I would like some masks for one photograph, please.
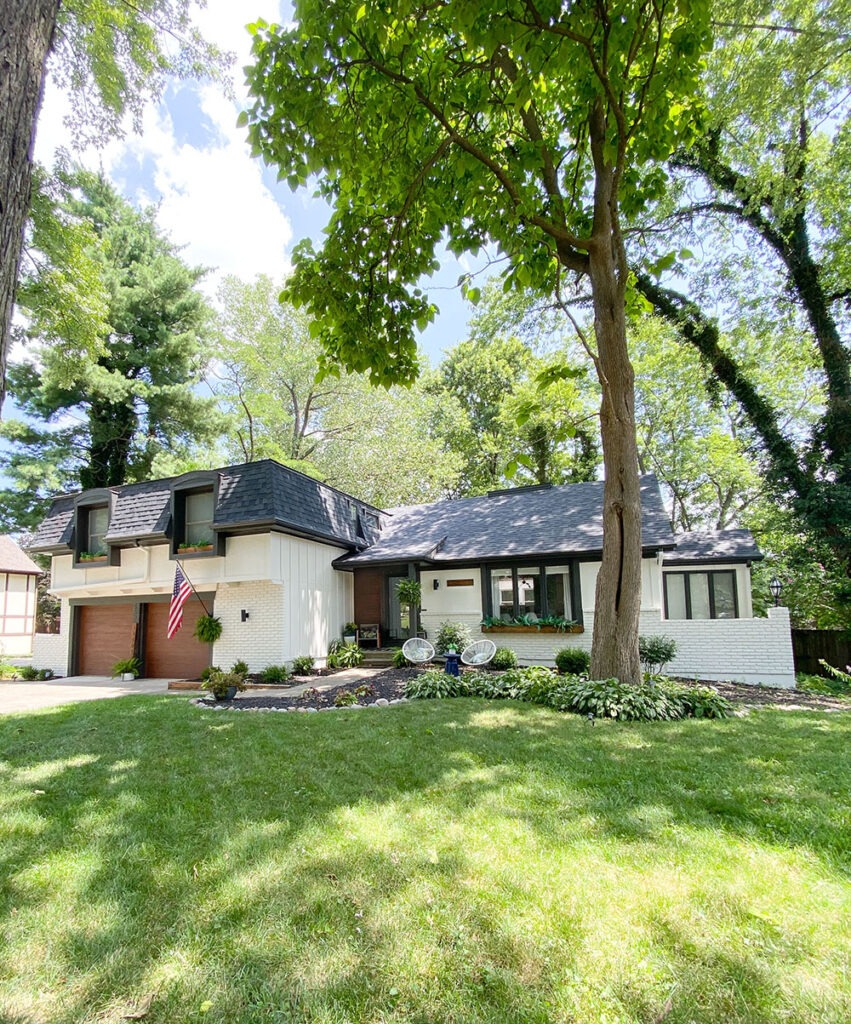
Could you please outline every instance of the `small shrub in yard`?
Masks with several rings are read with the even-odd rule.
[[[304,690],[301,695],[301,699],[309,701],[314,701],[320,697],[320,691],[315,687],[311,687]]]
[[[473,642],[470,630],[465,624],[445,621],[439,625],[434,645],[437,654],[446,654],[451,648],[460,653]]]
[[[559,650],[554,657],[558,671],[564,675],[587,675],[590,667],[590,654],[586,650],[576,647],[566,647]]]
[[[576,680],[563,684],[559,692],[559,709],[574,711],[581,714],[592,714],[597,717],[631,721],[669,720],[683,717],[684,711],[682,701],[671,695],[665,687],[647,682],[637,685],[624,684],[617,679],[599,680]]]
[[[264,668],[261,674],[262,681],[267,684],[279,684],[286,681],[289,674],[286,666],[272,664]]]
[[[358,698],[355,692],[350,690],[341,690],[335,695],[334,702],[335,707],[347,707],[358,703]]]
[[[334,643],[329,650],[327,661],[328,668],[351,668],[360,666],[363,662],[364,656],[363,652],[357,644]]]
[[[678,645],[674,638],[662,635],[650,635],[648,636],[639,636],[639,658],[646,671],[652,675],[662,672],[665,665],[676,656]]]
[[[366,683],[357,686],[354,690],[355,695],[359,698],[366,698],[375,696],[377,692],[373,684]]]
[[[292,668],[292,674],[300,676],[312,674],[315,666],[314,659],[310,656],[299,656],[293,659]]]
[[[246,686],[244,677],[234,672],[227,673],[215,669],[202,684],[202,688],[209,691],[217,700],[223,699],[232,687],[236,692],[245,690]]]
[[[217,666],[208,666],[202,670],[200,674],[200,679],[204,682],[208,681],[213,673],[220,673],[222,670]]]
[[[489,667],[496,670],[504,670],[516,668],[518,664],[517,654],[512,649],[503,647],[497,647],[493,657],[489,663]]]
[[[244,678],[248,675],[248,664],[243,660],[237,660],[231,668],[231,672],[241,676]]]
[[[465,696],[470,692],[467,682],[467,674],[456,677],[436,668],[419,674],[405,683],[405,696],[411,699],[438,699]]]
[[[46,681],[54,678],[54,673],[52,669],[37,669],[31,666],[22,666],[16,670],[12,669],[12,673],[16,672],[18,677],[22,680],[27,681]]]
[[[412,664],[405,656],[401,648],[393,650],[392,663],[395,668],[403,668],[411,666]]]
[[[679,686],[665,679],[661,684],[666,686],[670,694],[681,701],[685,717],[722,719],[730,716],[732,705],[712,687],[699,685],[691,686]]]

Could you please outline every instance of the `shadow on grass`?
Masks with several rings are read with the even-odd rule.
[[[745,1020],[761,1024],[789,1015],[788,999],[773,977],[789,956],[811,957],[805,925],[751,945],[728,942],[751,912],[728,894],[718,921],[706,917],[718,894],[703,891],[708,873],[735,887],[730,861],[748,848],[780,861],[798,883],[806,871],[840,885],[847,879],[849,779],[846,757],[851,718],[768,712],[722,723],[594,726],[532,707],[465,700],[309,716],[203,712],[168,698],[131,698],[0,720],[0,913],[9,953],[0,967],[0,1022],[118,1020],[149,996],[145,1021],[313,1021],[520,1022],[620,1020]],[[668,905],[620,888],[651,886],[667,862],[686,879]],[[798,1006],[791,1020],[838,1020],[844,991],[811,1017]]]

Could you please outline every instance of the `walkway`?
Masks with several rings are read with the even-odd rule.
[[[47,681],[0,680],[0,714],[41,709],[70,703],[139,694],[164,694],[168,692],[169,679],[141,679],[126,683],[114,678],[90,676],[77,676]]]

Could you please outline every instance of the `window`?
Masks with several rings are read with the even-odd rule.
[[[186,545],[195,546],[213,543],[213,491],[206,491],[187,494],[185,500],[185,522],[184,537]]]
[[[665,614],[667,619],[730,619],[738,617],[738,607],[736,583],[736,574],[733,569],[701,572],[665,572],[663,576],[664,584]]]
[[[490,609],[486,609],[486,613],[506,620],[531,615],[539,618],[558,616],[570,620],[576,618],[571,597],[570,566],[529,566],[516,568],[505,567],[490,569]]]
[[[85,552],[92,554],[106,554],[106,544],[104,539],[108,529],[109,515],[107,506],[89,508],[87,515],[86,542]]]

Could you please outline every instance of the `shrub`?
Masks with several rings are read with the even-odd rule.
[[[334,701],[335,707],[344,707],[353,705],[358,703],[358,697],[354,691],[344,689],[339,691],[335,696]]]
[[[34,681],[38,679],[38,670],[30,665],[20,666],[18,671],[18,675],[21,680],[28,681]]]
[[[293,659],[292,668],[292,674],[300,676],[313,674],[315,666],[313,657],[305,655],[299,656]]]
[[[223,672],[219,670],[213,670],[202,684],[202,688],[209,691],[217,700],[224,698],[232,686],[237,691],[245,690],[246,686],[244,677],[234,672]]]
[[[357,644],[347,644],[340,642],[333,642],[329,649],[329,653],[327,659],[327,664],[329,668],[351,668],[356,667],[362,664],[364,657],[363,652]]]
[[[359,698],[374,697],[377,692],[374,685],[370,683],[366,683],[356,686],[353,693]]]
[[[11,666],[4,666],[4,668],[8,668],[12,677],[16,676],[22,680],[27,681],[45,681],[53,679],[55,672],[51,669],[37,669],[29,665],[18,668]]]
[[[395,668],[402,668],[411,666],[412,664],[405,656],[401,648],[393,650],[392,659],[392,663]]]
[[[414,699],[441,699],[468,695],[469,687],[467,682],[468,674],[456,677],[438,669],[432,669],[419,674],[405,683],[405,696]]]
[[[210,677],[214,673],[218,673],[222,671],[218,666],[208,666],[202,670],[200,674],[200,678],[202,682],[206,682]]]
[[[0,662],[0,679],[13,679],[18,677],[20,672],[19,668],[8,663]]]
[[[827,685],[828,689],[827,692],[837,695],[851,695],[851,666],[846,666],[847,671],[843,671],[831,665],[823,659],[819,659],[819,663],[829,678],[823,680]]]
[[[236,660],[230,671],[245,678],[248,674],[248,664],[243,660]]]
[[[559,650],[554,657],[558,671],[564,675],[587,675],[590,667],[590,655],[588,651],[577,647],[566,647]]]
[[[472,643],[471,630],[465,624],[445,621],[439,625],[434,645],[437,654],[446,654],[452,647],[459,653]]]
[[[516,654],[511,648],[497,647],[493,657],[488,666],[497,670],[504,670],[516,668],[518,664],[518,659]]]
[[[685,717],[720,719],[728,717],[732,711],[731,703],[710,686],[680,686],[666,680],[661,684],[666,686],[671,695],[679,698],[682,704]]]
[[[320,690],[315,687],[310,687],[303,691],[300,696],[302,700],[312,701],[318,699],[321,695]]]
[[[564,684],[558,692],[558,709],[627,721],[671,720],[683,717],[684,709],[681,700],[671,694],[666,687],[646,681],[638,686],[622,683],[618,679],[598,680],[586,680],[576,679]]]
[[[289,674],[286,665],[279,665],[271,664],[262,670],[261,677],[263,682],[267,684],[280,684],[287,680]]]
[[[678,645],[675,639],[664,635],[651,635],[647,636],[639,636],[639,659],[649,673],[656,674],[661,672],[666,664],[674,658],[677,652]]]

